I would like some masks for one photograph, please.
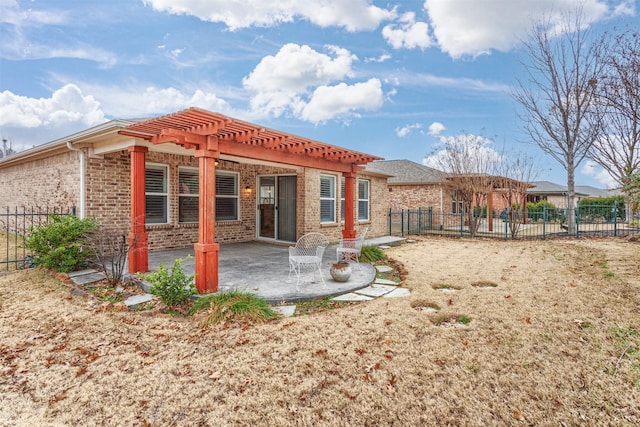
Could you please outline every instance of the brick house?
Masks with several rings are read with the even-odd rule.
[[[472,179],[476,176],[457,176],[407,160],[378,160],[365,165],[367,171],[390,175],[387,181],[390,209],[396,211],[423,208],[431,208],[434,215],[444,222],[444,217],[454,214],[459,214],[463,203],[450,188],[455,187],[454,180],[459,182],[465,179]],[[498,176],[482,175],[484,183],[487,189],[485,206],[488,211],[498,214],[512,203],[524,200],[525,195],[509,189],[530,187],[530,185],[509,178]],[[490,231],[493,227],[493,218],[490,214],[488,218]]]
[[[0,194],[0,206],[76,206],[79,217],[95,217],[106,231],[127,234],[134,247],[129,256],[129,272],[148,271],[148,250],[194,246],[196,257],[196,284],[200,292],[216,292],[218,253],[220,244],[258,240],[275,243],[294,242],[305,233],[319,230],[334,242],[343,237],[355,237],[358,229],[367,226],[372,237],[387,233],[386,219],[388,206],[387,175],[363,168],[377,157],[274,130],[201,109],[192,108],[168,115],[147,120],[113,120],[0,160],[0,179],[3,184]]]

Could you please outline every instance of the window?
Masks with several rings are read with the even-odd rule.
[[[341,188],[340,192],[341,196],[341,204],[340,202],[341,209],[341,213],[340,218],[342,222],[344,222],[345,216],[345,180],[343,176],[341,179]]]
[[[162,224],[168,222],[168,168],[164,165],[155,165],[147,164],[145,168],[145,185],[146,207],[146,223],[151,224]]]
[[[320,222],[323,223],[335,222],[335,183],[336,179],[335,176],[327,175],[320,175]]]
[[[216,221],[234,221],[239,219],[239,207],[238,174],[229,172],[216,172]]]
[[[198,169],[192,168],[179,168],[179,223],[194,223],[199,221],[199,174]]]
[[[370,182],[367,180],[358,180],[358,220],[363,221],[369,221],[370,192]]]

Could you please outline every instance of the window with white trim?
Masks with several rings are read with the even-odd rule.
[[[336,211],[335,207],[336,199],[335,191],[336,177],[332,175],[320,175],[320,223],[328,223],[335,222],[335,217]]]
[[[163,224],[168,223],[168,168],[166,165],[146,164],[145,169],[145,184],[146,224]]]
[[[341,213],[340,218],[342,222],[344,222],[345,216],[345,181],[344,177],[341,177],[341,188],[340,192],[341,196],[341,200],[340,204],[341,208]]]
[[[370,194],[370,180],[358,180],[358,220],[363,221],[369,221]]]
[[[216,221],[235,221],[239,220],[239,178],[238,173],[221,171],[216,173]]]
[[[178,174],[179,198],[178,196],[179,208],[179,217],[178,219],[180,223],[197,223],[199,219],[199,172],[197,168],[179,167]]]

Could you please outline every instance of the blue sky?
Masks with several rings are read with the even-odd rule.
[[[436,0],[414,1],[330,0],[128,0],[97,1],[93,0],[0,0],[0,137],[10,139],[15,149],[28,148],[115,118],[151,117],[196,106],[292,133],[391,159],[407,159],[422,163],[424,158],[437,152],[441,139],[470,134],[486,138],[489,146],[499,150],[504,146],[524,151],[536,157],[541,169],[536,179],[566,184],[566,176],[561,166],[540,152],[521,131],[510,89],[522,72],[520,43],[531,22],[544,16],[558,16],[574,9],[579,0]],[[636,0],[580,0],[586,20],[596,30],[638,24]],[[585,163],[578,169],[577,184],[605,187],[608,181],[599,168]]]

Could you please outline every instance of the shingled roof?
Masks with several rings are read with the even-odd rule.
[[[447,174],[443,172],[420,164],[409,160],[386,160],[382,161],[376,161],[366,164],[366,170],[385,174],[392,176],[388,180],[388,184],[406,185],[411,184],[427,184],[440,183],[446,178]]]

